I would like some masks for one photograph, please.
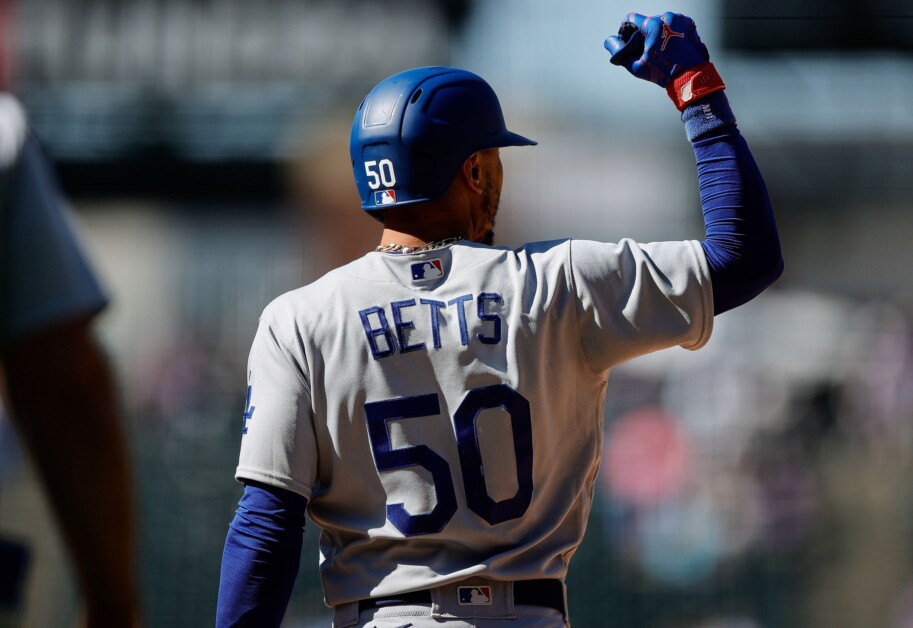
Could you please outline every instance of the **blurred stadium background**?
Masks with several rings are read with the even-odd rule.
[[[442,64],[462,65],[486,77],[500,94],[510,128],[541,141],[537,148],[503,150],[506,179],[498,236],[501,244],[568,236],[614,241],[627,235],[643,241],[702,237],[693,159],[676,113],[662,91],[610,65],[601,44],[630,9],[649,14],[671,9],[693,16],[727,84],[734,110],[766,177],[779,221],[787,266],[783,280],[754,303],[717,319],[714,337],[702,352],[668,351],[619,367],[610,380],[606,408],[606,451],[588,534],[568,577],[574,625],[628,628],[910,628],[913,620],[913,206],[913,8],[908,0],[683,0],[675,3],[524,0],[83,0],[0,0],[0,78],[26,105],[82,221],[85,239],[114,300],[99,328],[116,365],[135,465],[145,619],[147,628],[212,626],[223,538],[241,490],[233,480],[244,401],[246,357],[261,309],[273,298],[374,247],[380,229],[359,211],[347,156],[348,126],[361,97],[380,79],[411,66]],[[26,608],[11,621],[26,627],[71,626],[78,605],[65,554],[8,421],[0,420],[0,534],[24,539],[33,549]],[[308,527],[299,580],[284,626],[300,628],[329,625],[316,572],[316,532]]]

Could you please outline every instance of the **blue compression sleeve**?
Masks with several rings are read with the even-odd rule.
[[[720,91],[683,110],[682,117],[696,157],[700,193],[707,239],[701,242],[709,265],[714,299],[714,313],[719,314],[746,303],[778,279],[784,269],[776,223],[763,178],[745,141],[738,130],[725,93]]]
[[[284,616],[298,572],[307,499],[290,491],[250,481],[246,486],[234,518],[230,525],[223,554],[216,620],[217,628],[255,627],[262,628],[279,627]]]

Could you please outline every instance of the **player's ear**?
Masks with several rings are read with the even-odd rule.
[[[460,174],[468,189],[474,192],[482,193],[484,189],[482,175],[482,166],[480,152],[474,153],[464,161]]]

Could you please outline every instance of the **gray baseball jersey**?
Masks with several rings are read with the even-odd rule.
[[[706,259],[697,241],[639,244],[629,240],[613,243],[567,240],[529,244],[516,250],[461,242],[443,249],[411,255],[372,252],[309,285],[279,297],[264,310],[250,355],[248,398],[237,477],[289,489],[309,499],[308,515],[322,529],[319,561],[328,605],[437,586],[476,575],[498,580],[563,578],[587,524],[601,451],[605,387],[610,368],[636,356],[675,345],[696,350],[706,342],[712,329],[712,294]]]
[[[54,174],[36,139],[28,130],[25,113],[14,97],[0,92],[0,304],[0,344],[4,344],[32,331],[70,318],[95,314],[107,305],[107,297],[85,255],[75,217],[59,191]]]

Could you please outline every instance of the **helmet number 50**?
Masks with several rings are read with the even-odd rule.
[[[393,187],[396,183],[396,179],[392,161],[388,159],[383,159],[379,161],[375,160],[364,162],[366,173],[369,179],[368,184],[371,189],[378,189],[382,185],[387,188]]]

